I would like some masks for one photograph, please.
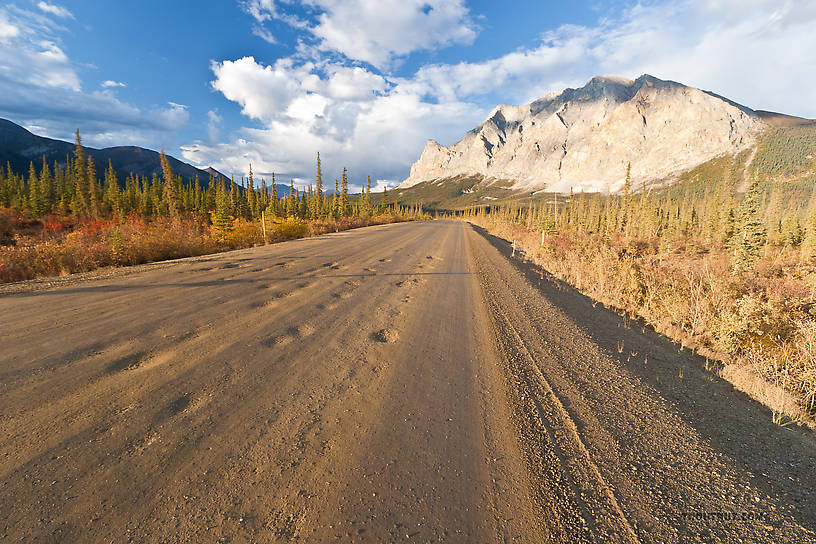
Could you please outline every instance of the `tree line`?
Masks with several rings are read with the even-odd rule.
[[[694,239],[707,246],[718,246],[727,249],[731,255],[735,273],[750,269],[763,251],[773,248],[788,247],[799,250],[803,262],[816,258],[816,184],[812,188],[810,198],[798,203],[782,181],[760,182],[756,175],[752,178],[743,196],[737,193],[734,181],[728,175],[715,182],[701,185],[688,181],[670,188],[633,191],[630,170],[628,165],[621,194],[606,195],[599,193],[590,194],[570,192],[569,198],[553,195],[546,201],[516,201],[508,204],[479,206],[466,209],[465,215],[492,214],[507,222],[524,225],[531,229],[541,230],[543,235],[564,232],[605,237],[622,236],[634,239],[657,239],[662,249],[669,249],[680,240]]]
[[[349,197],[347,169],[343,169],[340,180],[334,179],[334,193],[325,194],[319,152],[315,183],[304,189],[296,188],[292,179],[287,191],[280,197],[274,173],[270,185],[262,178],[257,185],[251,166],[247,179],[242,178],[240,184],[210,175],[206,188],[198,179],[186,180],[174,173],[164,151],[160,153],[161,175],[139,176],[132,173],[127,176],[122,187],[110,160],[101,177],[92,156],[86,155],[77,129],[73,156],[67,156],[64,165],[55,162],[49,166],[44,157],[39,170],[31,162],[27,176],[15,173],[9,164],[0,168],[0,207],[13,208],[36,217],[52,214],[71,216],[78,220],[134,215],[146,217],[175,217],[191,213],[210,216],[216,228],[228,229],[234,219],[257,220],[263,215],[270,218],[291,217],[305,220],[334,219],[350,216],[370,216],[386,211],[389,207],[387,189],[375,203],[372,197],[370,175],[360,196],[352,203]]]

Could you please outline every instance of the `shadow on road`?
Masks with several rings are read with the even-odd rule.
[[[426,276],[449,276],[472,275],[472,272],[393,272],[389,273],[322,274],[308,273],[298,275],[289,275],[284,277],[266,276],[251,278],[223,278],[214,280],[171,283],[164,282],[160,283],[116,284],[88,286],[68,288],[56,288],[52,290],[12,293],[1,295],[8,298],[74,294],[83,293],[111,293],[134,290],[146,290],[158,288],[187,288],[220,287],[233,284],[249,283],[249,284],[281,281],[293,281],[307,279],[334,278],[371,278],[380,277],[384,278],[397,277]]]

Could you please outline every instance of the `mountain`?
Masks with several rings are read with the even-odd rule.
[[[13,170],[19,173],[28,173],[29,164],[33,161],[37,169],[41,168],[43,155],[51,166],[54,161],[64,165],[68,156],[73,154],[74,144],[39,136],[8,120],[0,119],[0,163],[4,168],[8,162]],[[85,147],[86,155],[93,157],[98,173],[102,175],[110,160],[122,185],[130,173],[151,177],[155,173],[161,176],[160,156],[156,151],[134,146],[120,146],[101,149]],[[203,184],[208,183],[210,174],[227,178],[212,168],[202,170],[168,155],[168,159],[174,172],[186,180],[192,180],[197,176]]]
[[[631,164],[631,176],[635,187],[651,182],[667,182],[717,157],[738,155],[742,151],[756,149],[764,133],[769,129],[810,124],[809,120],[762,111],[755,111],[713,93],[646,75],[633,80],[610,76],[595,76],[583,87],[550,94],[525,106],[498,105],[483,123],[467,133],[462,140],[448,147],[431,140],[411,169],[410,176],[397,188],[404,190],[425,182],[449,179],[480,178],[482,187],[495,184],[514,192],[620,191],[623,186],[627,164]],[[474,190],[471,182],[467,190]]]

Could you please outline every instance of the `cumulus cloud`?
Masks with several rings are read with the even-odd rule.
[[[463,2],[307,0],[313,15],[309,21],[295,20],[313,39],[311,44],[300,43],[296,56],[264,64],[251,57],[212,63],[213,88],[241,107],[241,112],[260,126],[242,128],[232,141],[196,143],[183,147],[184,157],[200,164],[213,164],[227,172],[244,172],[250,160],[258,171],[286,173],[298,179],[311,179],[315,152],[319,150],[327,167],[339,170],[344,164],[361,177],[369,172],[381,180],[401,181],[429,137],[449,145],[482,120],[497,103],[523,104],[569,86],[579,86],[596,74],[616,74],[632,78],[647,73],[716,92],[753,108],[774,110],[816,118],[816,89],[810,74],[816,74],[816,58],[812,54],[816,40],[811,30],[816,22],[816,4],[790,1],[746,0],[659,2],[637,4],[617,17],[600,20],[595,26],[565,25],[541,35],[538,42],[501,56],[477,62],[424,65],[411,75],[398,77],[390,73],[394,59],[419,50],[472,41],[477,31]],[[284,19],[286,3],[258,0],[244,5],[258,24]],[[364,61],[375,68],[363,68],[353,61]]]
[[[248,0],[240,3],[243,10],[255,19],[253,33],[273,44],[274,37],[262,26],[267,22],[277,20],[304,31],[310,39],[310,45],[300,43],[303,48],[342,54],[350,60],[362,61],[381,68],[391,65],[394,61],[415,51],[436,49],[454,44],[471,44],[478,32],[464,0],[305,0],[300,4],[309,8],[311,16],[304,19],[288,12],[285,5],[276,4],[273,0]]]
[[[73,14],[67,9],[61,6],[54,4],[50,4],[44,1],[40,1],[37,5],[39,9],[45,12],[60,18],[74,18]]]
[[[234,141],[215,144],[198,142],[182,147],[183,157],[198,164],[210,164],[227,172],[245,172],[249,162],[260,175],[276,172],[307,180],[312,174],[315,153],[320,150],[327,172],[349,166],[353,176],[364,176],[370,173],[396,180],[415,157],[417,146],[421,149],[429,131],[451,138],[460,132],[463,119],[476,123],[482,114],[481,109],[467,103],[428,103],[415,93],[403,91],[382,76],[358,66],[353,67],[330,63],[295,62],[291,59],[283,59],[266,66],[252,57],[212,64],[214,88],[241,106],[244,115],[260,122],[264,128],[244,128]]]
[[[319,41],[319,47],[324,50],[340,52],[350,59],[364,61],[381,68],[387,66],[394,57],[400,57],[419,50],[435,49],[457,43],[470,45],[476,37],[476,29],[463,0],[310,0],[311,4],[323,10],[316,25],[308,28]]]
[[[111,90],[125,85],[109,79],[101,84],[103,90],[84,92],[78,72],[61,45],[60,35],[66,30],[53,21],[52,16],[59,15],[38,5],[45,13],[32,12],[9,5],[0,8],[0,97],[0,115],[27,126],[37,127],[43,133],[56,138],[70,138],[75,129],[80,128],[88,145],[105,145],[112,142],[118,143],[145,144],[161,139],[161,134],[176,132],[189,121],[189,113],[184,105],[174,104],[143,110],[116,98]],[[10,32],[7,27],[16,29]]]

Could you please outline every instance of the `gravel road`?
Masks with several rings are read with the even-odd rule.
[[[703,362],[656,334],[631,323],[543,275],[512,252],[509,245],[461,221],[433,221],[380,226],[208,256],[0,288],[0,541],[7,542],[620,542],[816,542],[816,441],[810,431],[773,425],[770,412],[703,368]]]

